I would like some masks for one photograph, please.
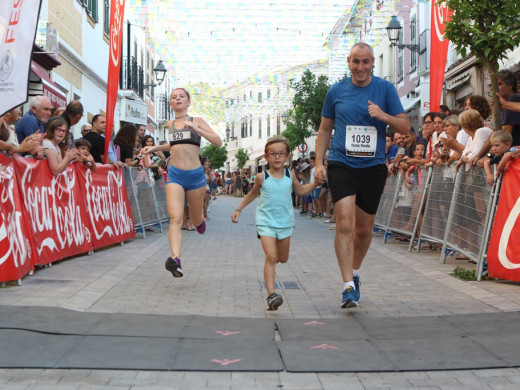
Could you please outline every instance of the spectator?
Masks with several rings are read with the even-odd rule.
[[[136,155],[135,150],[137,142],[137,128],[132,124],[126,124],[120,128],[115,137],[113,142],[116,147],[116,150],[119,150],[119,161],[123,163],[127,166],[135,166],[140,165],[144,170],[144,165]]]
[[[18,142],[20,143],[28,136],[35,133],[45,133],[45,125],[51,116],[52,105],[49,99],[44,96],[35,96],[30,103],[30,110],[17,122],[15,126]]]
[[[71,161],[77,157],[77,150],[73,149],[67,150],[62,157],[62,153],[59,145],[65,138],[68,129],[68,125],[65,119],[61,117],[53,117],[48,120],[48,125],[46,130],[45,137],[42,144],[45,157],[47,159],[49,168],[53,175],[56,176],[63,172]]]
[[[516,75],[514,72],[507,70],[500,70],[497,75],[498,79],[498,86],[500,97],[509,102],[515,103],[516,102],[520,102],[520,93],[518,93],[518,80]],[[513,140],[512,145],[520,145],[520,112],[514,111],[507,109],[502,109],[501,114],[502,130],[508,131],[512,136]]]
[[[509,160],[512,153],[510,150],[512,142],[512,137],[510,133],[503,130],[499,130],[498,132],[492,133],[490,137],[492,158],[486,156],[484,159],[483,166],[486,173],[487,181],[488,185],[493,185],[495,177],[491,170],[491,166],[494,165],[500,166],[501,160],[505,157],[505,161]],[[496,177],[498,177],[503,169],[497,170]],[[509,153],[508,157],[505,155]]]
[[[481,116],[484,120],[484,125],[494,130],[494,126],[489,120],[492,113],[492,109],[488,99],[483,96],[479,95],[471,95],[466,99],[465,110],[470,109],[474,109],[478,111]]]
[[[83,137],[89,132],[92,130],[92,125],[90,124],[83,124],[81,128],[81,137]]]
[[[142,157],[141,163],[145,166],[143,167],[151,170],[154,180],[159,180],[163,179],[163,174],[162,169],[160,166],[161,161],[165,161],[160,157],[165,155],[159,151],[157,152],[153,152],[146,156],[142,156],[140,152],[138,157]],[[151,146],[149,147],[155,146],[154,138],[150,135],[145,135],[141,142],[141,148],[147,146]]]
[[[96,171],[97,167],[95,162],[92,156],[89,151],[91,147],[90,143],[84,139],[79,139],[75,142],[75,146],[78,152],[76,159],[77,162],[83,162],[87,168],[91,169],[92,171]]]
[[[141,148],[145,137],[146,135],[146,125],[142,124],[138,124],[140,125],[137,125],[137,132],[138,148]]]
[[[91,147],[90,152],[96,162],[99,163],[104,164],[104,160],[105,140],[104,136],[106,127],[106,117],[100,114],[96,114],[92,119],[92,129],[82,137],[87,140],[91,143]]]

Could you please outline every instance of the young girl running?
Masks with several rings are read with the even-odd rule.
[[[233,222],[238,223],[241,210],[249,204],[260,194],[260,199],[256,211],[256,221],[258,232],[265,254],[264,277],[268,295],[267,302],[268,310],[276,310],[283,302],[283,297],[275,292],[275,267],[277,262],[286,263],[289,256],[290,239],[294,226],[294,212],[292,203],[291,192],[293,188],[297,194],[302,195],[310,192],[320,184],[316,181],[302,186],[296,178],[294,172],[290,172],[285,165],[290,155],[290,147],[286,138],[280,136],[276,136],[269,139],[265,146],[265,158],[269,165],[269,169],[257,175],[253,188],[242,201],[231,217]]]

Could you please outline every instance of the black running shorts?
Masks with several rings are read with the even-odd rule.
[[[388,172],[386,165],[382,164],[366,168],[352,168],[342,163],[329,161],[327,169],[328,183],[332,198],[334,203],[348,196],[356,195],[356,205],[369,214],[376,214],[381,196],[383,192]]]

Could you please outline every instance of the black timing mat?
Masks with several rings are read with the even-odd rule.
[[[352,372],[375,371],[413,371],[515,367],[520,367],[520,312],[515,312],[423,317],[377,318],[352,314],[340,319],[263,319],[76,312],[62,308],[46,307],[0,306],[0,368],[69,368],[104,369],[222,371]],[[276,329],[281,339],[275,341]]]

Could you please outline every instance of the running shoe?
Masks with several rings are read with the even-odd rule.
[[[200,225],[196,227],[197,232],[200,234],[204,234],[204,233],[206,229],[206,223],[204,220]]]
[[[181,265],[181,260],[177,257],[174,258],[170,257],[166,260],[165,267],[166,269],[171,272],[174,277],[182,277],[183,273]]]
[[[343,295],[341,308],[349,308],[358,307],[359,305],[359,292],[351,287],[349,286],[343,291],[342,295],[342,297]]]
[[[354,276],[353,279],[355,286],[355,288],[358,293],[358,303],[360,300],[360,276],[358,275],[359,276]]]
[[[268,306],[267,310],[272,311],[276,311],[281,304],[282,306],[283,300],[283,299],[281,295],[276,293],[272,293],[267,299],[267,302]]]

